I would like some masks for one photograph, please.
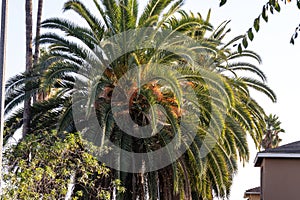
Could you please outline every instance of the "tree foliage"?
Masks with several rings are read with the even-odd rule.
[[[72,199],[98,199],[111,199],[112,190],[124,191],[124,188],[120,187],[120,181],[110,179],[109,174],[109,169],[102,165],[90,154],[83,149],[82,141],[78,134],[68,134],[64,139],[60,137],[54,132],[46,132],[36,135],[28,135],[22,141],[5,152],[6,164],[8,168],[8,173],[3,177],[6,184],[3,193],[3,199],[64,199],[71,186],[75,191]]]
[[[260,24],[263,19],[266,23],[267,21],[268,23],[270,14],[280,13],[281,9],[281,5],[279,0],[270,0],[264,5],[263,5],[261,14],[259,14],[257,18],[255,18],[253,22],[253,27],[249,28],[245,35],[243,36],[242,40],[243,41],[238,44],[238,49],[240,53],[242,48],[245,48],[245,50],[248,46],[248,40],[252,41],[254,38],[254,31],[259,33],[260,28]],[[290,42],[292,44],[294,44],[300,30],[300,23],[296,28],[294,33],[291,37]],[[281,2],[285,5],[291,2],[291,0],[281,0]],[[220,0],[220,6],[222,6],[226,4],[227,0]],[[295,0],[296,5],[300,10],[300,2],[299,0]]]
[[[233,176],[237,171],[237,160],[248,161],[249,153],[246,137],[249,133],[258,147],[263,134],[265,113],[263,109],[250,94],[250,87],[261,92],[276,102],[276,95],[266,84],[266,76],[254,63],[243,62],[243,58],[251,58],[256,62],[261,63],[260,57],[254,52],[242,49],[238,52],[228,47],[244,36],[239,36],[224,44],[222,40],[228,31],[226,22],[214,29],[209,22],[210,13],[204,18],[199,14],[190,13],[180,9],[184,1],[160,0],[150,0],[142,12],[138,14],[138,2],[134,0],[122,1],[106,0],[93,2],[99,13],[91,13],[82,1],[72,0],[65,3],[64,10],[73,12],[80,16],[87,24],[81,25],[66,19],[56,18],[46,19],[41,26],[50,30],[40,36],[40,44],[49,46],[47,52],[42,55],[38,66],[29,74],[21,74],[9,80],[7,84],[6,111],[8,115],[5,128],[5,141],[15,133],[23,124],[22,114],[24,109],[17,106],[26,99],[24,85],[31,82],[30,89],[31,96],[42,91],[48,93],[47,98],[33,104],[31,123],[35,125],[29,131],[28,138],[12,149],[9,161],[15,160],[14,167],[21,167],[16,179],[11,173],[6,180],[24,187],[24,179],[17,179],[23,176],[29,177],[32,191],[27,193],[34,195],[52,195],[52,189],[64,195],[66,184],[62,188],[58,187],[58,182],[68,179],[61,171],[67,169],[69,181],[74,171],[74,184],[78,186],[73,193],[74,198],[83,193],[81,199],[88,198],[101,190],[107,195],[114,191],[102,189],[103,182],[107,184],[105,188],[111,187],[111,181],[100,181],[101,177],[108,173],[110,180],[120,180],[126,191],[117,196],[118,199],[154,199],[212,199],[214,194],[219,197],[229,197]],[[88,120],[91,109],[95,109],[98,122],[105,133],[104,141],[112,141],[124,150],[137,153],[153,151],[165,146],[178,134],[178,145],[185,145],[185,137],[190,137],[189,132],[183,134],[180,125],[187,110],[182,109],[180,102],[190,105],[191,110],[196,109],[200,110],[196,128],[196,135],[186,152],[175,162],[164,168],[152,172],[142,173],[130,173],[111,169],[109,173],[102,167],[103,162],[96,164],[96,160],[82,149],[80,140],[74,139],[80,137],[73,133],[85,134],[94,138],[100,129],[93,126],[85,126],[79,131],[75,124],[84,124],[84,121],[75,121],[73,114],[74,104]],[[158,73],[163,75],[145,85],[133,85],[129,106],[130,118],[140,126],[148,125],[155,116],[151,116],[151,105],[158,104],[165,109],[166,120],[159,134],[145,139],[128,135],[118,126],[112,114],[111,97],[119,79],[136,66],[146,66],[153,69],[157,64],[162,64],[170,71],[175,71],[179,74],[178,78],[172,73],[163,73],[163,69],[156,68]],[[162,48],[139,49],[127,52],[115,60],[114,53],[127,48],[120,45],[120,41],[130,41],[125,38],[112,37],[125,31],[140,29],[150,26],[153,33],[151,43],[157,47],[171,46],[170,51]],[[57,184],[54,184],[49,192],[40,194],[39,184],[43,175],[50,180],[52,171],[58,175]],[[186,98],[182,100],[178,94],[183,94],[188,87],[192,88],[197,97],[196,101]],[[126,167],[131,168],[131,158],[119,155],[113,162],[117,162]],[[36,165],[42,169],[36,170],[31,163],[40,162],[45,158],[39,155],[46,155],[52,165],[43,167]],[[61,151],[62,163],[76,161],[76,165],[61,166],[55,158],[56,149]],[[115,49],[105,55],[95,52],[95,47],[106,49]],[[95,151],[109,153],[109,146],[100,145],[101,149],[91,148]],[[178,32],[196,41],[196,45],[185,38],[175,37]],[[95,66],[105,66],[105,70],[101,75]],[[96,168],[86,165],[86,155]],[[19,191],[9,190],[14,195],[26,195]],[[209,149],[209,143],[213,140],[216,144],[213,149]],[[78,166],[84,169],[84,173],[77,173]],[[18,154],[20,146],[27,154]],[[115,40],[103,44],[106,39],[111,37]],[[48,148],[38,145],[51,142]],[[132,34],[129,38],[145,39]],[[47,169],[52,170],[46,177],[44,173]],[[247,72],[247,76],[239,76],[240,72]],[[203,151],[209,151],[206,157],[202,157]],[[163,85],[165,80],[171,84],[167,87]],[[71,98],[74,94],[79,95],[77,99]],[[172,152],[163,156],[172,157]],[[82,99],[91,99],[83,103]],[[102,169],[101,173],[96,173],[98,169]],[[47,140],[54,133],[54,138]],[[75,87],[80,82],[81,87]],[[212,93],[218,98],[212,98]],[[101,145],[103,140],[97,140]],[[87,184],[87,189],[81,188]],[[95,77],[90,77],[91,72]],[[206,141],[207,136],[211,141]],[[193,59],[191,63],[190,54]]]

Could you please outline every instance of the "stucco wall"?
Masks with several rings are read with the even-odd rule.
[[[269,158],[265,158],[262,163],[262,180],[261,184],[263,192],[262,197],[263,195],[263,200],[300,200],[300,159],[283,159]]]
[[[251,195],[247,195],[247,198],[250,200],[260,200],[260,195],[252,194]]]

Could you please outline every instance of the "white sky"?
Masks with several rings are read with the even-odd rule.
[[[260,67],[264,71],[268,78],[268,85],[276,92],[278,99],[278,103],[274,104],[262,95],[254,94],[254,96],[265,109],[267,113],[272,113],[279,116],[286,133],[281,135],[284,144],[298,140],[300,140],[300,136],[298,132],[298,113],[300,113],[299,97],[297,93],[300,85],[300,70],[298,53],[300,53],[300,39],[296,40],[296,44],[294,46],[288,43],[296,27],[300,22],[300,12],[297,8],[294,0],[287,6],[282,5],[282,9],[280,13],[270,14],[268,23],[266,25],[261,19],[261,30],[255,36],[254,40],[248,47],[261,55],[263,63]],[[227,4],[219,9],[218,5],[220,0],[186,0],[184,9],[196,12],[200,12],[202,16],[206,16],[208,9],[212,8],[211,22],[216,27],[225,20],[231,20],[229,26],[232,30],[231,37],[245,33],[252,25],[255,18],[261,13],[262,7],[268,0],[253,0],[249,1],[243,0],[228,0]],[[24,71],[25,55],[25,1],[15,0],[9,0],[9,22],[8,37],[7,60],[7,78],[19,72]],[[239,172],[235,177],[230,200],[234,200],[243,199],[243,194],[245,190],[253,187],[259,186],[259,169],[253,167],[253,162],[256,152],[250,139],[249,144],[251,148],[251,155],[249,163],[245,167],[240,166]],[[51,17],[62,16],[62,7],[65,0],[45,0],[43,19]],[[37,0],[34,0],[34,15],[36,14]],[[87,3],[91,0],[85,0]]]

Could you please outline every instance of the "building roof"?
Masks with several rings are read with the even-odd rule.
[[[300,158],[300,141],[296,141],[298,142],[295,142],[280,146],[276,148],[269,149],[259,152],[256,157],[254,162],[256,167],[261,165],[262,159],[265,158]]]
[[[260,194],[260,187],[256,187],[254,188],[253,188],[246,190],[245,194],[255,194],[253,193],[257,194]]]
[[[254,188],[253,188],[246,190],[244,194],[244,198],[249,197],[248,195],[260,195],[260,192],[261,188],[260,187],[256,187]]]

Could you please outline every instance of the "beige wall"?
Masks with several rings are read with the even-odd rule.
[[[260,200],[260,195],[252,194],[250,195],[245,196],[250,200]]]
[[[285,159],[269,158],[265,158],[262,163],[261,168],[262,166],[262,180],[261,185],[263,193],[262,196],[264,200],[300,200],[300,159]]]

